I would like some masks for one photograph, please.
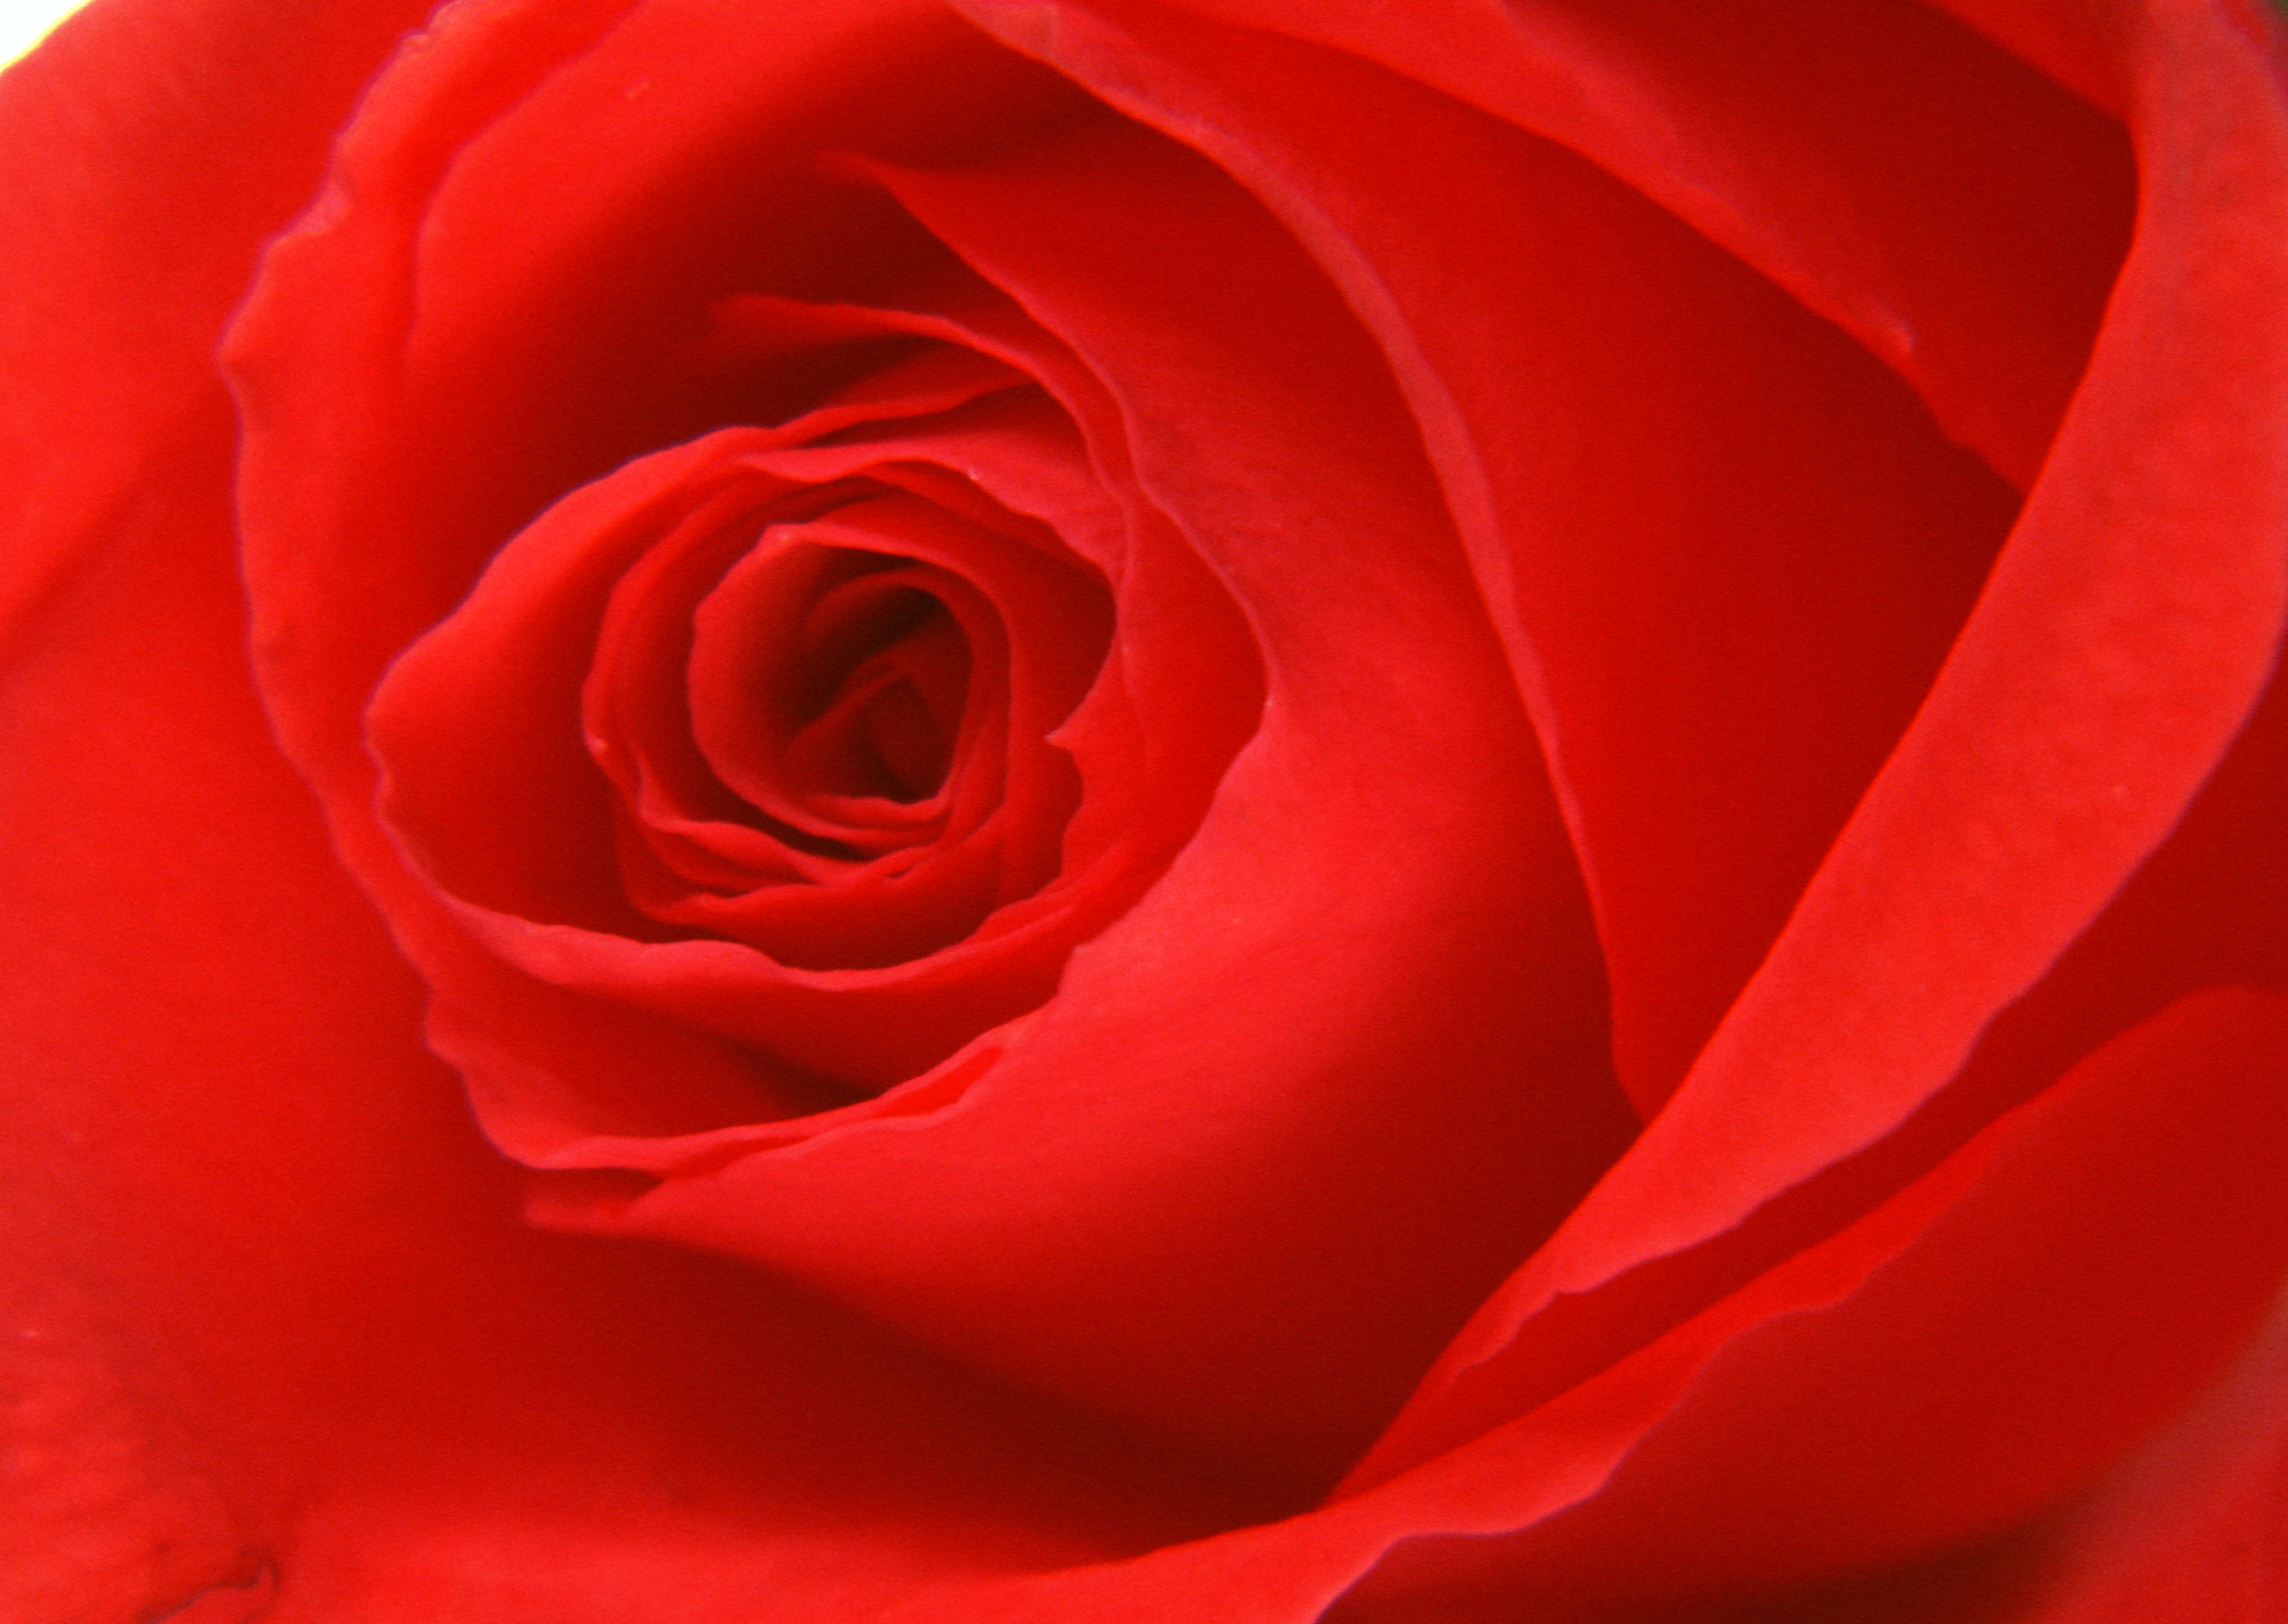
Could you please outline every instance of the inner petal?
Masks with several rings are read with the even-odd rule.
[[[763,817],[869,853],[927,842],[973,823],[997,799],[1003,755],[1006,638],[997,608],[972,583],[934,562],[867,545],[883,538],[863,523],[778,527],[726,573],[695,613],[688,671],[690,723],[700,749],[722,783]],[[912,702],[889,696],[898,685],[917,685]],[[862,506],[896,511],[901,503],[883,498]],[[924,713],[894,725],[901,707]]]
[[[933,797],[942,786],[959,736],[971,668],[971,645],[942,600],[894,576],[854,581],[845,593],[862,598],[851,619],[860,655],[855,661],[815,661],[797,649],[796,674],[810,673],[827,694],[815,717],[795,732],[782,757],[790,789],[914,804]]]

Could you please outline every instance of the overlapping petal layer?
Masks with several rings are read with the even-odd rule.
[[[1915,8],[1868,6],[1865,28],[1800,37],[1755,9],[1302,9],[1219,0],[1219,33],[1153,7],[975,9],[1225,166],[1285,220],[1316,266],[1204,167],[1101,121],[936,8],[464,4],[388,75],[242,333],[257,627],[271,717],[433,989],[435,1042],[477,1078],[490,1131],[536,1162],[556,1222],[672,1236],[766,1262],[904,1327],[928,1344],[1273,1470],[1225,1496],[1113,1430],[1060,1418],[761,1286],[743,1271],[520,1232],[450,1078],[413,1041],[418,993],[273,756],[234,651],[227,427],[203,352],[324,139],[394,30],[389,8],[337,5],[312,22],[218,4],[102,8],[0,86],[10,131],[69,131],[70,162],[10,164],[9,376],[66,381],[0,423],[28,470],[9,598],[11,772],[48,788],[12,822],[9,1289],[55,1471],[10,1503],[34,1616],[544,1618],[1502,1618],[1530,1600],[1602,1620],[1893,1562],[2025,1516],[2181,1406],[2261,1312],[2278,1272],[2282,153],[2276,24],[2212,0],[2066,11],[2033,0],[1949,8],[2126,117],[2143,187],[2137,237],[2090,370],[2057,431],[2119,229],[2120,170],[2103,123]],[[394,780],[395,833],[376,812],[361,713],[399,653],[448,621],[498,549],[566,493],[722,424],[781,424],[933,349],[989,356],[1053,401],[1058,456],[1026,462],[1039,421],[908,398],[968,454],[897,497],[1045,517],[1107,585],[1127,631],[1051,741],[1180,779],[1196,726],[1217,745],[1170,812],[1128,783],[1069,810],[1064,869],[1166,878],[1069,960],[1060,996],[933,1078],[844,1110],[811,1106],[807,1073],[758,1111],[756,1046],[628,1000],[626,980],[530,973],[552,930],[757,952],[793,895],[748,902],[758,865],[817,860],[693,786],[776,782],[753,732],[679,741],[679,689],[731,696],[744,636],[685,651],[663,604],[710,602],[711,624],[773,614],[762,562],[697,596],[591,595],[602,665],[555,672],[613,930],[505,842],[469,860],[510,796]],[[1808,1591],[1811,1616],[2185,1619],[2260,1591],[2277,1364],[2247,1364],[2163,1449],[2015,1536],[2041,1577],[1966,1559],[1950,1592]],[[941,577],[854,590],[887,663],[771,758],[848,789],[886,852],[957,756],[879,696],[902,683],[942,736],[956,681],[934,632],[881,615]],[[1324,1509],[1266,1522],[1348,1462],[1456,1319],[1535,1243],[1630,1127],[1601,1070],[1589,916],[1558,852],[1569,828],[1602,933],[1625,1080],[1675,1104],[1444,1362],[1347,1493]],[[1638,622],[1594,573],[1535,562],[1541,483],[1606,519],[1609,562],[1758,446],[1709,546],[1604,579],[1679,584]],[[1565,434],[1664,347],[1694,360],[1705,414],[1661,420],[1668,471]],[[1771,289],[1559,147],[1652,199],[1890,362],[1947,432],[2031,491],[1962,634],[2014,499],[1920,423],[1905,392]],[[1327,107],[1387,109],[1472,184],[1347,193],[1377,170]],[[1468,275],[1527,278],[1598,342],[1513,353]],[[1934,102],[1790,95],[1879,51],[1956,85],[1986,117]],[[1654,809],[1663,788],[1742,872],[1695,890]],[[1756,750],[1842,740],[1784,805]],[[1629,251],[1601,279],[1535,253],[1558,227]],[[980,471],[1082,470],[1053,516]],[[1207,268],[1136,252],[1127,222],[1177,220]],[[1632,647],[1743,677],[1632,685]],[[1437,203],[1457,189],[1510,202],[1469,242]],[[802,480],[885,467],[833,429]],[[1185,681],[1188,637],[1245,678],[1220,698]],[[1632,322],[1712,298],[1726,321],[1699,334]],[[1401,962],[1453,1001],[1428,1012],[1378,978]],[[528,939],[481,947],[460,887]],[[1779,392],[1802,385],[1816,422],[1774,440]],[[550,129],[596,135],[593,164],[564,164]],[[1827,582],[1807,630],[1785,582]]]
[[[464,1069],[496,1141],[551,1170],[536,1196],[549,1222],[670,1236],[753,1259],[1036,1387],[1323,1485],[1362,1446],[1471,1304],[1562,1215],[1619,1147],[1629,1124],[1603,1068],[1595,951],[1536,743],[1412,434],[1373,351],[1283,234],[1212,169],[1131,124],[1042,99],[1056,139],[970,139],[965,155],[918,165],[877,131],[805,181],[819,219],[904,268],[859,303],[803,304],[801,278],[735,254],[696,274],[687,384],[738,410],[789,379],[816,379],[822,402],[757,441],[705,438],[609,475],[538,519],[382,685],[371,722],[387,820],[415,866],[373,847],[368,783],[338,736],[361,661],[332,629],[351,593],[435,601],[479,519],[446,498],[481,467],[485,509],[505,477],[491,442],[421,451],[432,418],[465,408],[445,334],[484,316],[482,266],[411,301],[306,416],[299,350],[278,345],[322,313],[311,296],[354,262],[407,263],[412,225],[432,261],[455,242],[451,177],[419,214],[342,210],[281,245],[234,345],[251,416],[245,511],[273,693],[369,882],[435,988],[433,1041]],[[798,876],[846,937],[755,936],[767,888],[714,905],[709,929],[663,917],[658,837],[695,838],[693,782],[731,789],[741,710],[697,707],[719,639],[695,610],[687,725],[665,706],[647,604],[697,598],[772,548],[770,516],[711,472],[726,456],[822,491],[854,479],[944,505],[909,469],[938,469],[1054,533],[1104,575],[1113,615],[1104,675],[1052,735],[1079,781],[1053,875],[1023,857],[949,917],[912,888],[883,908],[861,876]],[[466,70],[449,34],[382,86],[343,157],[344,189],[405,184],[407,141],[378,135]],[[962,346],[1037,383],[1070,427],[1029,419],[998,393],[957,405],[896,392],[916,340]],[[623,30],[512,107],[460,161],[552,139],[550,98],[616,91],[579,82],[625,44]],[[312,479],[313,450],[347,390],[361,420],[405,425]],[[308,567],[313,544],[349,559],[419,547],[396,581]],[[790,807],[749,781],[747,828],[790,852]],[[1186,243],[1180,257],[1121,254],[1117,222],[1144,218]],[[1041,747],[1013,725],[995,797],[1019,805],[1018,766]],[[497,360],[530,302],[520,290],[481,334]],[[1042,820],[1016,818],[998,851],[1039,852]],[[584,429],[559,420],[518,447],[576,446]],[[1039,633],[1005,614],[1013,671]],[[876,1097],[822,1113],[834,1081]],[[425,511],[414,542],[393,516],[410,499]],[[917,542],[837,545],[913,557]],[[931,863],[958,866],[951,825]]]

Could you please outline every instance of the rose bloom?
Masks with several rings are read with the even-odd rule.
[[[2273,674],[2288,597],[2288,116],[2281,16],[2252,0],[99,0],[0,83],[7,672],[0,694],[6,1077],[0,1214],[0,1617],[9,1624],[1733,1623],[2187,1624],[2287,1618],[2288,701]]]

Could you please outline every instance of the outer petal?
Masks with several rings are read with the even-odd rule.
[[[1866,353],[1640,195],[1554,144],[1345,54],[1138,4],[1069,11],[1053,35],[1053,60],[1203,148],[1267,201],[1319,258],[1382,345],[1424,433],[1550,757],[1593,900],[1611,984],[1617,1063],[1632,1097],[1648,1115],[1674,1089],[1923,695],[2008,527],[2014,495],[1939,434],[1910,392]],[[2067,99],[2023,70],[2020,97],[2039,110]]]
[[[1648,0],[1545,0],[1528,7],[1476,0],[1402,11],[1353,0],[1184,0],[1183,9],[1339,46],[1577,150],[1767,275],[1913,381],[1942,425],[2022,488],[2031,480],[2077,377],[2127,232],[2127,178],[2117,131],[2070,98],[2053,95],[2022,63],[1945,24],[1914,0],[1863,0],[1814,21],[1784,0],[1693,12]]]
[[[212,338],[267,234],[314,183],[326,138],[382,45],[420,13],[416,4],[346,4],[297,42],[301,72],[275,76],[276,20],[263,4],[96,5],[0,78],[0,463],[12,471],[0,497],[0,622],[5,638],[0,741],[14,796],[0,855],[9,1063],[0,1287],[9,1317],[12,1475],[0,1493],[0,1612],[91,1620],[168,1604],[247,1566],[246,1535],[282,1475],[244,1462],[245,1433],[277,1424],[258,1367],[226,1382],[183,1369],[182,1344],[228,1350],[238,1262],[271,1255],[260,1214],[208,1215],[180,1161],[242,1156],[187,1099],[204,1086],[226,1103],[271,1062],[331,1065],[334,1042],[361,1042],[405,983],[359,925],[342,953],[377,970],[382,1010],[314,1022],[306,1042],[287,1034],[303,998],[298,979],[278,989],[279,1046],[223,1042],[237,969],[258,1005],[280,963],[223,923],[334,915],[347,899],[229,671],[238,624],[226,507],[230,409],[208,362]],[[247,828],[251,842],[318,875],[314,891],[211,886],[163,833],[195,807]],[[139,692],[137,678],[162,645],[219,681],[187,719]],[[131,621],[158,642],[131,650],[79,635],[78,616]],[[207,102],[186,86],[229,83],[254,88]],[[151,955],[151,941],[186,930],[180,953]],[[289,1178],[267,1192],[287,1204],[307,1187]],[[123,571],[138,613],[118,613]],[[186,1403],[146,1403],[155,1387]]]
[[[2055,1518],[2039,1546],[2038,1584],[2021,1614],[2026,1624],[2256,1624],[2288,1612],[2288,1314],[2281,1314],[2219,1390],[2148,1451]]]
[[[1784,1580],[1790,1567],[1860,1566],[2002,1525],[2032,1510],[2214,1374],[2267,1316],[2288,1250],[2288,1210],[2270,1167],[2287,1100],[2288,1000],[2223,992],[2190,999],[2086,1062],[2041,1102],[2014,1113],[1891,1202],[1572,1392],[1383,1485],[1309,1515],[1108,1566],[918,1599],[900,1620],[1127,1620],[1185,1616],[1312,1620],[1379,1561],[1383,1566],[1328,1616],[1371,1620],[1513,1619],[1523,1607],[1567,1620],[1692,1617],[1691,1593]],[[2251,1250],[2237,1256],[2206,1244],[2219,1232],[2247,1237]],[[2030,1288],[2045,1293],[2049,1312],[2010,1315]],[[2001,1311],[1957,1314],[1958,1289]],[[2188,1091],[2216,1105],[2207,1114],[2179,1110]],[[1807,1426],[1776,1429],[1802,1402]],[[2102,1242],[2088,1230],[2093,1210],[2107,1214]]]
[[[111,514],[144,461],[162,456],[169,437],[195,436],[226,420],[210,361],[215,332],[243,289],[261,242],[307,199],[335,123],[386,45],[425,12],[428,0],[350,0],[293,36],[290,74],[258,71],[281,61],[270,8],[242,0],[99,0],[59,29],[33,56],[0,76],[0,120],[11,133],[0,158],[0,257],[10,292],[0,306],[0,350],[12,386],[0,412],[10,475],[0,493],[0,529],[8,536],[4,614],[11,623],[82,556],[84,536]],[[203,96],[204,86],[239,85],[228,99]]]
[[[2168,9],[2132,64],[2150,202],[2140,243],[2086,400],[2066,434],[2075,461],[2046,479],[2003,577],[1940,692],[1945,715],[1977,719],[1992,747],[2050,740],[2068,747],[2065,759],[2027,760],[2011,797],[2044,816],[1975,810],[2003,784],[1933,768],[1967,738],[1960,721],[1925,722],[1874,804],[1900,834],[1910,828],[1897,790],[1926,772],[1918,830],[2006,829],[2021,860],[2006,869],[1969,850],[1953,857],[1948,917],[1995,921],[1962,948],[2006,978],[1982,994],[1951,1057],[1934,1057],[1922,1089],[1942,1085],[1982,1024],[2043,970],[2164,833],[2248,713],[2269,669],[2279,623],[2283,387],[2280,373],[2281,115],[2263,38],[2192,8]],[[2250,852],[2246,830],[2268,827],[2283,763],[2275,726],[2253,730],[2184,842],[2165,852],[2150,884],[2132,889],[2138,917],[2173,921],[2159,939],[2198,941],[2197,918],[2155,891],[2197,875],[2199,893],[2229,885],[2236,849],[2255,870],[2259,907],[2225,907],[2229,960],[2276,975],[2279,898],[2268,847]],[[1748,1167],[1749,1139],[1802,1148],[1791,1133],[1763,1138],[1764,1113],[1728,1092],[1720,1141],[1655,1129],[1648,1160],[1673,1145],[1677,1178],[1639,1204],[1601,1190],[1568,1238],[1585,1256],[1631,1232],[1627,1206],[1664,1227],[1712,1191],[1705,1171]],[[1837,1009],[1897,1010],[1923,1001],[1903,978],[1868,998],[1831,985],[1802,1003],[1836,1043],[1834,1082],[1769,1105],[1769,1120],[1815,1123],[1823,1103],[1863,1102],[1861,1042],[1824,1025]],[[2086,719],[2027,694],[2028,726],[2011,727],[2001,695],[2014,678],[2040,672],[2062,643],[2115,677],[2074,696],[2094,708]],[[1105,88],[1246,169],[1196,102],[1172,103],[1182,73],[1133,75],[1108,67]],[[1866,962],[1899,975],[1917,960],[1863,907],[1832,889],[1834,921],[1798,936],[1806,966],[1875,925]],[[1931,867],[1847,844],[1840,854],[1899,900],[1931,897]],[[2077,602],[2070,579],[2099,535],[2137,547],[2126,569]],[[1087,62],[1087,32],[1069,15],[1061,32],[1011,22],[1015,36],[1070,64]],[[1451,1413],[1448,1443],[1514,1412],[1524,1393],[1495,1379],[1467,1421]],[[1789,1048],[1767,1029],[1736,1050],[1745,1078],[1787,1078]],[[1728,1264],[1740,1279],[1801,1242],[1767,1233]],[[2076,812],[2076,786],[2146,800],[2144,812]],[[2124,1006],[2089,999],[2085,976],[2078,1028],[2085,1042]],[[1952,964],[1911,971],[1913,987],[1972,987]],[[2085,744],[2101,739],[2129,749],[2093,780]],[[2132,456],[2157,424],[2170,436],[2166,450]],[[2141,606],[2149,616],[2135,629],[2112,616]],[[2181,368],[2187,354],[2205,358],[2197,382]],[[1562,1243],[1537,1266],[1561,1271]],[[1700,1232],[1722,1234],[1744,1206]],[[2134,950],[2114,931],[2108,955]],[[1483,1341],[1454,1365],[1484,1357]]]
[[[2275,663],[2288,578],[2288,105],[2256,43],[2213,19],[2160,16],[2149,51],[2137,61],[2148,190],[2140,236],[2085,384],[2024,518],[1931,697],[1677,1099],[1432,1384],[1443,1386],[1509,1336],[1523,1303],[1588,1288],[1625,1267],[1720,1234],[1779,1191],[1887,1133],[1954,1075],[1986,1024],[2033,986],[2167,833],[2253,711]],[[2277,784],[2276,745],[2257,771]]]
[[[2288,301],[2280,297],[2288,222],[2288,125],[2263,44],[2197,6],[2157,8],[2136,62],[2136,126],[2147,190],[2139,238],[2081,392],[2021,523],[1929,699],[1677,1099],[1434,1377],[1426,1395],[1487,1380],[1478,1421],[1509,1411],[1515,1390],[1473,1368],[1513,1335],[1527,1311],[1728,1231],[1771,1196],[1885,1135],[1955,1074],[1983,1026],[2034,983],[2166,833],[2248,716],[2271,669],[2287,587],[2277,537],[2288,519]],[[1425,381],[1467,373],[1473,357],[1428,315],[1409,326],[1401,289],[1422,281],[1406,244],[1337,233],[1344,164],[1323,158],[1340,133],[1330,121],[1235,133],[1229,121],[1262,115],[1204,93],[1215,58],[1164,20],[1139,44],[1155,7],[1109,4],[1047,12],[985,12],[1111,97],[1215,151],[1293,221],[1391,351],[1435,446],[1448,400]],[[1561,649],[1538,649],[1525,668],[1563,786],[1572,760]],[[1455,392],[1474,452],[1498,470],[1514,424]],[[1497,614],[1515,597],[1529,632],[1544,594],[1480,552]],[[1614,856],[1585,797],[1575,823],[1593,876]],[[1529,558],[1537,538],[1525,521],[1498,540],[1512,559]],[[1379,50],[1409,37],[1403,25],[1367,41]],[[1097,13],[1134,25],[1113,44]],[[1496,294],[1490,281],[1461,306],[1482,308]]]

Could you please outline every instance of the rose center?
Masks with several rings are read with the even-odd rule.
[[[950,766],[967,695],[972,659],[969,641],[946,605],[932,593],[893,579],[866,575],[829,593],[814,607],[791,668],[805,693],[795,707],[800,724],[786,746],[783,759],[790,786],[803,793],[877,797],[905,804],[929,798],[941,788]]]

